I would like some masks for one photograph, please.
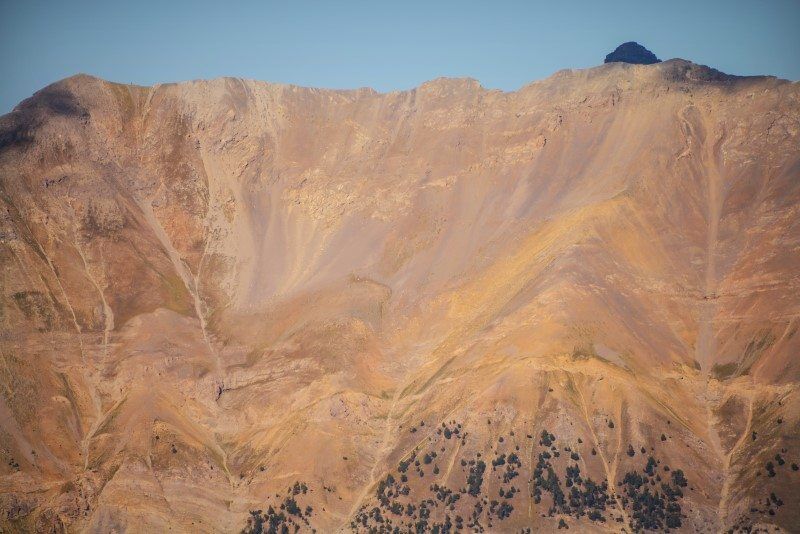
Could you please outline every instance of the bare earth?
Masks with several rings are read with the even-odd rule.
[[[438,79],[406,92],[332,91],[227,78],[138,88],[78,75],[45,88],[0,120],[0,531],[141,532],[336,531],[555,531],[560,523],[580,532],[662,530],[713,532],[759,527],[800,533],[800,85],[771,78],[735,78],[679,59],[649,66],[615,64],[579,71],[563,71],[511,93],[484,89],[473,79]]]

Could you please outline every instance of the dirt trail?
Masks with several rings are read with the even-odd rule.
[[[456,461],[460,450],[461,444],[460,439],[456,440],[456,445],[455,449],[452,454],[447,468],[444,473],[441,479],[445,485],[446,485]]]
[[[532,474],[537,462],[534,459],[534,444],[536,441],[536,426],[539,419],[540,410],[537,410],[531,421],[530,433],[531,438],[527,440],[528,446],[526,451],[528,460],[530,464],[530,471]],[[528,519],[532,522],[535,504],[533,495],[534,483],[532,475],[527,484],[528,494]],[[544,404],[548,389],[550,385],[550,375],[546,373],[544,382],[541,387],[537,405],[541,408]]]
[[[581,409],[588,428],[591,433],[595,448],[600,458],[605,470],[609,489],[620,513],[623,519],[623,524],[627,530],[632,531],[630,525],[630,521],[619,496],[616,491],[616,466],[610,467],[596,434],[588,413],[586,400],[581,389],[573,381],[573,385],[579,396],[581,401]],[[617,426],[621,427],[622,422],[620,420]],[[622,439],[618,437],[618,443]]]
[[[728,453],[726,455],[720,446],[719,450],[722,454],[723,460],[723,485],[720,494],[720,499],[718,507],[718,515],[720,533],[725,530],[733,478],[730,471],[734,456],[746,441],[751,432],[753,416],[753,408],[754,400],[752,395],[748,395],[748,414],[746,424],[739,438]]]
[[[371,490],[376,481],[376,471],[379,471],[379,467],[384,465],[384,461],[393,450],[392,444],[390,439],[393,434],[394,418],[394,412],[402,392],[403,388],[398,387],[393,397],[388,413],[382,437],[381,447],[377,453],[369,474],[369,479],[358,496],[354,501],[344,521],[336,531],[343,531],[348,525],[350,519],[355,516],[359,508]]]

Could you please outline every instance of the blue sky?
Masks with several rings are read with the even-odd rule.
[[[481,2],[437,0],[311,2],[302,0],[266,1],[114,1],[0,0],[0,114],[9,111],[15,104],[47,84],[80,71],[123,83],[149,84],[226,75],[320,87],[345,88],[369,86],[381,91],[410,88],[438,76],[471,76],[487,87],[512,90],[563,68],[583,68],[602,63],[604,56],[623,41],[636,40],[664,59],[682,57],[735,74],[769,74],[794,80],[800,80],[800,0],[654,1],[491,1]]]

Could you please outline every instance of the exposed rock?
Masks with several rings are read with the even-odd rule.
[[[643,46],[635,42],[627,42],[620,45],[612,52],[605,57],[604,63],[619,62],[635,64],[644,64],[646,65],[658,63],[661,61],[651,52]]]

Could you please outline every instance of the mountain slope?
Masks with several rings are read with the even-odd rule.
[[[679,59],[649,66],[617,64],[560,73],[511,93],[486,90],[472,80],[438,79],[407,92],[329,91],[228,78],[136,88],[79,75],[45,88],[0,120],[3,395],[0,399],[3,524],[13,529],[234,531],[278,518],[248,513],[284,504],[286,518],[324,532],[404,524],[429,529],[462,519],[463,528],[509,531],[527,527],[555,530],[560,520],[583,529],[710,528],[772,524],[792,532],[800,522],[797,502],[800,416],[798,342],[800,235],[799,85],[770,78],[736,78]]]

